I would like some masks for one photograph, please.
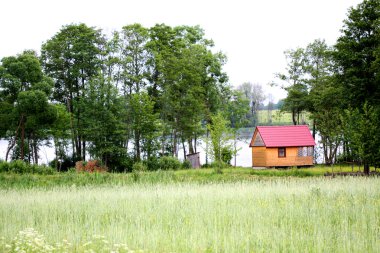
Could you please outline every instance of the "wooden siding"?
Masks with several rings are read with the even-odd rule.
[[[298,147],[286,147],[286,157],[278,157],[278,148],[266,148],[266,165],[267,167],[286,166],[302,166],[313,165],[313,157],[311,156],[298,157]]]
[[[252,147],[252,166],[255,167],[263,167],[267,166],[266,163],[266,147]]]

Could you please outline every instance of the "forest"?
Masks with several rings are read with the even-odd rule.
[[[201,139],[210,137],[210,159],[221,160],[222,153],[234,152],[219,145],[228,131],[236,134],[237,129],[248,126],[254,127],[257,123],[255,116],[263,100],[254,85],[245,83],[235,89],[228,81],[228,74],[222,69],[228,58],[222,53],[213,51],[214,44],[199,26],[169,26],[161,23],[148,28],[138,24],[128,25],[108,36],[99,29],[82,23],[65,25],[51,38],[41,45],[40,53],[27,50],[15,56],[4,57],[0,63],[0,138],[9,141],[5,160],[23,160],[37,165],[39,148],[43,145],[54,145],[56,157],[52,164],[59,170],[73,167],[76,162],[97,159],[112,171],[130,171],[135,162],[144,162],[150,169],[154,169],[158,158],[166,156],[178,157],[178,146],[183,147],[184,156],[197,152],[197,145]],[[378,166],[380,161],[380,57],[380,4],[378,0],[368,0],[349,10],[336,45],[327,45],[323,39],[314,40],[307,47],[287,50],[285,54],[288,64],[285,73],[276,73],[272,84],[284,88],[288,96],[281,102],[283,111],[291,112],[293,124],[302,124],[300,113],[308,112],[312,121],[311,130],[321,136],[325,163],[332,164],[339,160],[350,161],[359,161],[364,164],[365,172],[369,172],[369,165]],[[343,152],[338,155],[338,147],[343,147]],[[273,106],[271,100],[267,107]]]

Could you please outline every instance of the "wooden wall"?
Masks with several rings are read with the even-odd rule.
[[[254,147],[252,147],[252,167],[270,167],[293,166],[302,166],[313,165],[313,156],[298,157],[298,147],[286,147],[286,157],[278,157],[278,148]]]
[[[255,167],[263,167],[267,166],[266,163],[266,147],[252,147],[252,166]]]

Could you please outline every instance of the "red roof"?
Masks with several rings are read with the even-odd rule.
[[[257,126],[255,132],[258,131],[266,147],[286,147],[309,146],[314,146],[315,142],[313,138],[307,125],[296,125],[292,126]],[[254,141],[252,139],[250,147]]]

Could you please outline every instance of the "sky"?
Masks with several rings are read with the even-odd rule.
[[[139,23],[146,27],[151,27],[158,23],[164,23],[171,26],[186,25],[200,25],[205,31],[205,37],[213,40],[215,44],[215,51],[221,51],[227,56],[228,61],[224,68],[228,75],[230,84],[236,87],[245,82],[258,83],[262,85],[265,92],[272,95],[275,101],[286,96],[285,90],[267,85],[275,80],[274,73],[285,72],[286,62],[284,55],[285,50],[304,47],[316,39],[325,39],[328,45],[333,45],[340,35],[340,30],[343,26],[343,21],[347,16],[348,8],[359,4],[362,0],[236,0],[232,1],[218,0],[190,0],[186,1],[176,0],[109,0],[105,1],[95,0],[67,0],[63,1],[49,0],[17,0],[7,1],[3,0],[0,6],[0,29],[1,33],[0,48],[0,58],[17,54],[26,49],[32,49],[39,51],[42,44],[59,32],[62,26],[74,23],[82,23],[102,29],[106,33],[121,29],[124,25]]]

